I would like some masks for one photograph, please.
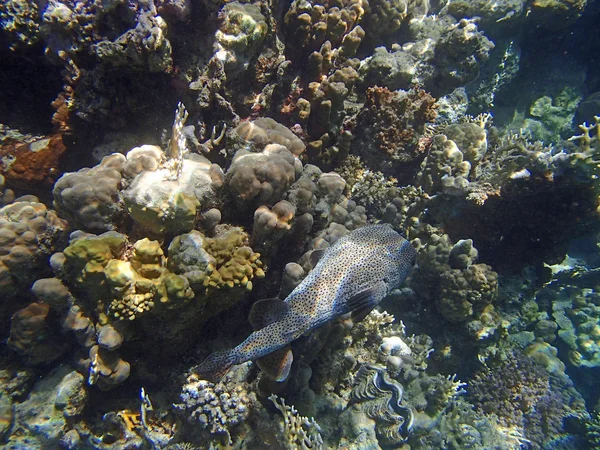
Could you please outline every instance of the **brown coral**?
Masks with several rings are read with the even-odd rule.
[[[25,190],[42,195],[46,194],[61,174],[60,166],[61,158],[66,150],[61,134],[53,134],[48,137],[25,143],[9,143],[0,147],[0,174],[4,175],[7,187]]]
[[[18,311],[13,317],[8,345],[30,364],[44,364],[49,363],[59,358],[62,354],[64,350],[64,346],[59,345],[53,340],[50,330],[53,328],[48,324],[51,319],[50,314],[50,306],[44,303],[35,302]]]
[[[426,131],[426,124],[436,119],[436,108],[435,99],[423,90],[412,89],[408,91],[391,91],[387,88],[373,87],[366,90],[366,101],[356,120],[355,133],[358,137],[351,147],[351,152],[360,156],[366,164],[385,173],[403,168],[415,167],[424,156],[425,148],[419,144]]]

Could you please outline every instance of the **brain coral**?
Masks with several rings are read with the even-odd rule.
[[[54,247],[62,237],[67,224],[33,196],[19,198],[0,209],[0,287],[4,295],[8,298],[15,294],[18,287],[26,287],[38,277],[47,257],[54,251]]]
[[[230,191],[236,206],[242,209],[255,208],[262,205],[271,206],[282,198],[288,188],[294,183],[296,175],[296,160],[293,155],[286,147],[276,144],[270,144],[260,153],[252,153],[246,150],[239,150],[235,155],[231,165],[225,176],[225,184]]]
[[[64,174],[55,184],[53,191],[54,201],[54,206],[61,215],[69,220],[72,227],[79,228],[93,232],[102,232],[114,229],[124,210],[119,198],[119,190],[122,177],[120,170],[126,159],[123,155],[114,154],[103,158],[100,164],[92,168],[85,168],[73,173]]]

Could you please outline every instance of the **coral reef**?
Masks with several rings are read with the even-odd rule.
[[[422,0],[265,0],[23,1],[0,1],[0,211],[0,320],[6,345],[0,356],[0,440],[7,449],[257,448],[448,449],[585,448],[599,446],[597,372],[600,365],[599,284],[600,76],[598,72],[597,3],[582,0],[430,1]],[[387,223],[417,250],[417,268],[372,311],[353,311],[292,340],[287,379],[274,382],[266,360],[238,365],[219,382],[204,380],[197,364],[209,354],[237,346],[252,329],[264,299],[285,299],[317,266],[325,250],[362,226]],[[305,306],[313,318],[325,314]],[[369,257],[372,272],[380,258]],[[352,288],[368,288],[355,279]]]

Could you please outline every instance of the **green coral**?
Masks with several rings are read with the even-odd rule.
[[[125,236],[116,232],[109,231],[100,235],[84,235],[71,241],[70,245],[63,251],[66,263],[65,266],[68,276],[79,288],[84,289],[93,297],[98,296],[105,286],[105,277],[104,273],[106,266],[111,259],[119,258],[123,253],[127,241]]]
[[[591,418],[585,422],[586,432],[586,436],[591,449],[596,450],[600,449],[600,411],[596,411],[595,415]]]
[[[533,101],[529,107],[529,116],[519,120],[518,114],[515,118],[511,127],[516,130],[520,129],[527,130],[530,134],[533,140],[539,140],[545,143],[557,143],[567,136],[572,128],[573,121],[577,107],[581,99],[581,94],[577,88],[567,86],[553,96],[547,95],[541,97]]]
[[[553,317],[559,327],[558,336],[570,347],[569,360],[575,367],[600,367],[600,295],[592,289],[585,288],[581,289],[574,286],[564,286],[558,294],[558,298],[553,302]]]

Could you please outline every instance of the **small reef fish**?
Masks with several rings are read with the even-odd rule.
[[[257,301],[252,307],[249,320],[255,331],[244,341],[233,349],[213,353],[195,369],[199,374],[213,380],[220,379],[232,366],[252,360],[270,377],[278,381],[284,381],[289,373],[293,359],[289,344],[307,333],[340,316],[351,313],[356,320],[361,320],[386,296],[403,282],[409,274],[416,260],[416,251],[410,243],[388,225],[368,225],[343,236],[333,245],[324,251],[316,266],[301,283],[284,300],[268,299]]]

